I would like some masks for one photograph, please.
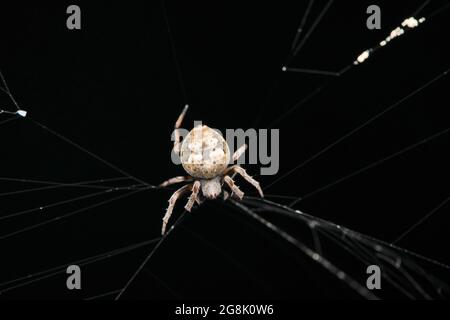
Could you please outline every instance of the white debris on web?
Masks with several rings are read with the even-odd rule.
[[[27,113],[27,111],[23,110],[19,110],[15,113],[18,115],[22,117],[26,117]]]
[[[20,109],[14,112],[1,109],[0,110],[0,114],[5,113],[3,114],[18,115],[22,117],[26,117],[27,113],[27,111],[23,110]]]
[[[372,52],[380,47],[384,47],[391,41],[396,38],[400,37],[402,35],[407,31],[415,28],[425,21],[424,17],[417,19],[413,17],[409,17],[402,22],[401,25],[392,30],[389,35],[385,39],[380,42],[378,47],[371,48],[366,50],[359,55],[353,63],[355,65],[360,64],[367,60]]]
[[[369,56],[370,54],[370,50],[367,50],[365,51],[358,56],[355,62],[355,64],[361,63],[365,61]]]

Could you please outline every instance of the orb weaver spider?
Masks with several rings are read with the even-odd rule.
[[[160,184],[163,187],[186,181],[193,182],[182,187],[173,193],[169,200],[169,205],[163,218],[162,231],[164,235],[167,224],[172,214],[175,204],[179,197],[186,193],[192,192],[185,207],[189,213],[196,201],[199,205],[205,199],[215,199],[222,193],[225,200],[230,196],[228,192],[223,190],[223,184],[225,184],[231,189],[231,196],[242,199],[244,194],[235,183],[231,175],[239,174],[247,181],[256,188],[261,197],[265,197],[258,181],[249,176],[241,166],[237,165],[229,166],[230,162],[230,150],[227,143],[221,134],[205,125],[199,125],[194,127],[181,142],[180,127],[189,106],[186,105],[176,121],[174,131],[174,142],[173,151],[180,157],[183,168],[190,176],[178,176],[170,179]],[[233,162],[237,161],[247,148],[246,143],[235,151],[231,158]]]

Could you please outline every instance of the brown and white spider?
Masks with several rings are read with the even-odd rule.
[[[179,130],[184,117],[187,111],[188,107],[187,104],[176,121],[174,133],[174,145],[173,150],[179,157],[183,167],[190,176],[180,176],[172,178],[159,185],[164,187],[170,185],[186,181],[194,181],[194,182],[184,186],[173,193],[169,200],[169,204],[165,216],[163,217],[162,234],[165,233],[166,227],[176,202],[179,197],[185,193],[192,192],[185,207],[189,212],[196,201],[199,205],[204,198],[211,199],[215,199],[222,193],[222,187],[224,183],[229,187],[232,192],[232,196],[242,199],[244,194],[229,175],[239,174],[257,189],[262,198],[264,197],[263,192],[258,182],[251,177],[246,172],[241,166],[237,165],[228,166],[230,162],[230,151],[227,143],[221,134],[205,125],[201,125],[194,127],[180,143],[181,136]],[[247,147],[244,143],[233,155],[232,159],[234,163],[245,151]],[[223,192],[224,200],[228,197],[228,192]]]

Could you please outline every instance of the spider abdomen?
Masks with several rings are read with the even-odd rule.
[[[230,160],[230,153],[228,145],[222,135],[215,130],[204,125],[202,126],[198,126],[192,129],[182,142],[180,156],[181,162],[187,173],[196,178],[209,179],[213,178],[224,172],[228,165]]]

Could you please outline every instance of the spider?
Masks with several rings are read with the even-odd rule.
[[[189,213],[196,201],[199,205],[205,199],[216,199],[221,193],[226,201],[230,194],[226,191],[221,192],[224,183],[231,189],[231,196],[242,199],[244,194],[235,183],[230,175],[238,174],[255,187],[261,196],[264,197],[263,192],[258,181],[249,176],[241,166],[237,165],[228,166],[230,162],[230,151],[227,143],[221,134],[205,125],[199,125],[194,127],[181,142],[179,129],[188,108],[187,104],[175,122],[173,151],[179,156],[183,167],[190,176],[178,176],[170,179],[160,184],[163,187],[174,184],[187,181],[194,181],[182,187],[173,193],[169,200],[169,205],[163,219],[162,230],[162,234],[164,234],[175,204],[179,197],[186,193],[192,192],[185,207]],[[248,145],[244,144],[232,155],[232,161],[236,162],[245,151]]]

